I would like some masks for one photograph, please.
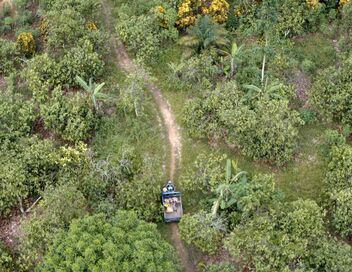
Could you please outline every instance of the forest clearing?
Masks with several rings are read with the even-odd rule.
[[[352,1],[346,0],[196,0],[1,0],[0,5],[0,249],[0,271],[102,271],[145,272],[184,271],[188,272],[279,271],[352,271],[352,102]]]

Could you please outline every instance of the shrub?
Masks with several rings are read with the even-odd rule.
[[[16,43],[2,39],[0,39],[0,60],[1,58],[0,67],[0,74],[7,75],[14,71],[19,64],[20,60],[19,59],[20,53],[17,48]]]
[[[247,107],[234,111],[224,111],[222,118],[223,122],[228,122],[230,136],[228,141],[236,143],[246,155],[256,159],[264,160],[281,166],[291,160],[296,149],[298,137],[298,127],[301,123],[298,113],[290,109],[286,100],[273,100],[261,99],[256,102],[253,110]]]
[[[159,221],[161,218],[161,208],[160,199],[161,183],[160,178],[163,174],[155,170],[158,161],[153,160],[150,156],[146,155],[140,168],[131,173],[134,177],[129,177],[129,180],[125,178],[121,183],[116,186],[115,197],[115,202],[121,207],[125,209],[132,210],[142,219],[148,221]]]
[[[22,77],[27,81],[29,89],[32,93],[33,99],[37,101],[42,102],[48,98],[49,94],[49,90],[58,83],[55,78],[58,76],[58,67],[55,61],[51,58],[46,53],[41,55],[37,55],[27,62],[27,65],[24,69],[22,73]]]
[[[59,73],[57,76],[57,84],[63,85],[67,84],[71,86],[77,86],[76,76],[79,76],[85,79],[91,78],[96,79],[102,74],[104,63],[98,53],[94,52],[93,44],[89,40],[84,40],[80,46],[74,47],[67,51],[65,53],[61,61],[58,62],[58,69]]]
[[[117,32],[122,40],[129,48],[135,52],[138,60],[144,62],[154,62],[159,50],[161,50],[160,46],[163,41],[170,40],[174,41],[177,37],[177,32],[174,30],[172,21],[169,23],[171,27],[167,28],[162,27],[158,22],[158,15],[154,13],[143,14],[139,16],[133,15],[128,15],[120,11],[119,16],[119,22],[116,27]]]
[[[271,211],[268,215],[257,216],[250,220],[243,222],[243,224],[236,227],[224,244],[234,258],[240,258],[242,261],[242,266],[257,271],[287,271],[293,268],[298,269],[306,269],[310,267],[311,263],[310,257],[317,249],[317,245],[324,236],[323,214],[321,209],[314,201],[306,200],[299,200],[288,204],[280,211]]]
[[[85,31],[89,31],[85,27],[85,21],[81,14],[77,11],[70,7],[60,10],[52,10],[47,13],[48,31],[47,44],[50,50],[54,52],[59,52],[63,49],[76,46],[78,41],[84,36]]]
[[[9,251],[2,242],[1,240],[0,243],[0,270],[3,272],[9,272],[13,271],[14,267],[13,266],[13,259]]]
[[[226,157],[225,155],[212,154],[200,153],[197,157],[194,163],[190,169],[182,176],[181,175],[180,184],[184,190],[192,194],[199,192],[203,193],[208,194],[215,191],[217,187],[225,178],[225,173],[224,164]]]
[[[60,233],[55,239],[44,259],[44,261],[39,270],[44,271],[56,271],[60,269],[67,271],[78,269],[80,270],[99,271],[122,271],[126,272],[133,271],[178,271],[177,266],[174,261],[174,256],[172,247],[162,239],[156,228],[156,225],[146,223],[138,219],[137,215],[132,212],[119,211],[116,217],[109,220],[102,214],[88,216],[79,220],[74,220],[67,232]]]
[[[46,104],[41,104],[41,111],[44,121],[46,129],[51,129],[56,133],[63,137],[63,139],[75,142],[82,141],[89,139],[97,126],[97,115],[95,114],[93,106],[90,100],[86,95],[79,93],[71,94],[64,96],[61,90],[57,88],[53,92],[51,100]]]
[[[351,175],[352,167],[352,148],[347,145],[337,145],[332,148],[331,157],[330,161],[328,165],[328,170],[325,181],[330,189],[328,190],[337,190],[337,191],[346,189],[351,187],[352,183]]]
[[[352,106],[351,101],[352,91],[352,81],[350,76],[350,72],[352,68],[352,59],[351,57],[341,62],[341,67],[328,67],[319,73],[312,87],[309,98],[310,102],[314,107],[324,118],[333,120],[341,123],[344,125],[352,126]]]
[[[352,219],[350,215],[352,211],[352,188],[347,189],[332,193],[331,198],[332,203],[333,201],[332,214],[332,224],[344,237],[348,237],[352,235]]]
[[[241,94],[235,82],[230,82],[224,85],[220,85],[213,91],[206,92],[202,97],[187,101],[183,110],[183,121],[188,128],[191,135],[195,137],[222,137],[226,136],[226,130],[225,125],[221,117],[221,112],[227,109],[231,110],[242,106],[241,98]]]
[[[169,83],[170,87],[176,88],[179,90],[183,90],[188,89],[192,87],[200,91],[212,87],[216,84],[217,77],[220,72],[218,68],[214,63],[214,59],[210,55],[202,54],[191,57],[192,58],[187,59],[183,59],[180,63],[175,64],[173,63],[168,65],[171,71],[169,78]]]
[[[225,227],[219,218],[213,218],[211,214],[202,211],[193,215],[186,214],[182,218],[179,224],[181,238],[188,244],[192,244],[202,251],[212,254],[215,254],[222,244],[222,239],[225,231]]]
[[[51,244],[54,237],[60,230],[67,229],[73,219],[82,217],[87,214],[86,207],[87,203],[81,192],[76,189],[74,185],[64,184],[56,187],[50,187],[45,190],[43,195],[43,199],[33,212],[30,218],[24,221],[21,226],[21,230],[24,234],[24,238],[21,242],[20,247],[20,262],[22,269],[31,270],[42,258]]]
[[[313,124],[317,120],[315,112],[309,109],[302,109],[300,112],[300,117],[305,125]]]
[[[12,96],[14,95],[4,93],[0,95],[1,99],[0,100],[0,143],[6,140],[14,141],[23,136],[29,135],[31,131],[36,115],[34,112],[34,107],[31,101],[26,101],[20,96]]]
[[[35,52],[36,48],[36,46],[34,38],[32,33],[30,32],[22,32],[24,33],[20,33],[17,38],[17,44],[19,47],[20,51],[26,55],[31,55]]]

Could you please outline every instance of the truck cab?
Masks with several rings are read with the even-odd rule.
[[[166,185],[163,187],[161,195],[163,207],[164,209],[164,221],[167,222],[178,222],[181,218],[183,214],[183,209],[182,204],[181,193],[176,191],[175,185],[171,182],[173,181],[168,181]]]

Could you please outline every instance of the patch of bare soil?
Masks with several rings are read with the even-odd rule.
[[[20,226],[21,216],[18,212],[13,212],[9,218],[1,218],[0,221],[0,240],[2,240],[9,248],[13,249],[16,247],[17,239],[20,235]]]
[[[300,70],[298,70],[294,73],[293,78],[293,83],[295,86],[296,94],[298,98],[298,99],[304,103],[306,103],[308,99],[308,92],[311,86],[311,79],[307,74]]]
[[[13,1],[11,0],[0,0],[0,12],[2,11],[5,6],[6,5],[10,6],[11,10],[11,16],[15,15],[16,13],[13,3]]]

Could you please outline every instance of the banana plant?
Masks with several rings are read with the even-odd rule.
[[[218,197],[214,200],[212,208],[212,216],[215,217],[217,216],[219,208],[226,209],[230,207],[236,203],[237,199],[234,197],[235,195],[236,184],[239,182],[247,183],[247,172],[243,171],[239,171],[238,167],[236,162],[228,159],[226,163],[225,183],[219,185],[217,189],[216,188],[216,193]]]
[[[226,58],[230,60],[230,73],[228,74],[228,78],[230,79],[234,77],[236,73],[237,67],[236,60],[238,57],[241,51],[242,51],[243,45],[238,46],[236,42],[234,41],[233,40],[231,47],[231,51],[219,50],[219,52],[220,52],[226,56]]]
[[[105,94],[101,92],[101,90],[105,85],[105,83],[97,84],[92,81],[92,79],[91,77],[87,83],[83,78],[79,77],[81,76],[76,76],[76,80],[79,85],[87,92],[90,94],[93,102],[93,104],[96,110],[100,109],[99,108],[98,100],[108,99],[108,95]]]
[[[265,84],[261,87],[259,87],[255,85],[243,85],[244,88],[247,89],[247,94],[246,92],[245,99],[247,100],[251,100],[255,97],[260,96],[264,96],[269,99],[282,99],[283,97],[281,91],[283,87],[283,84],[275,82],[268,84],[268,80],[266,80]]]

